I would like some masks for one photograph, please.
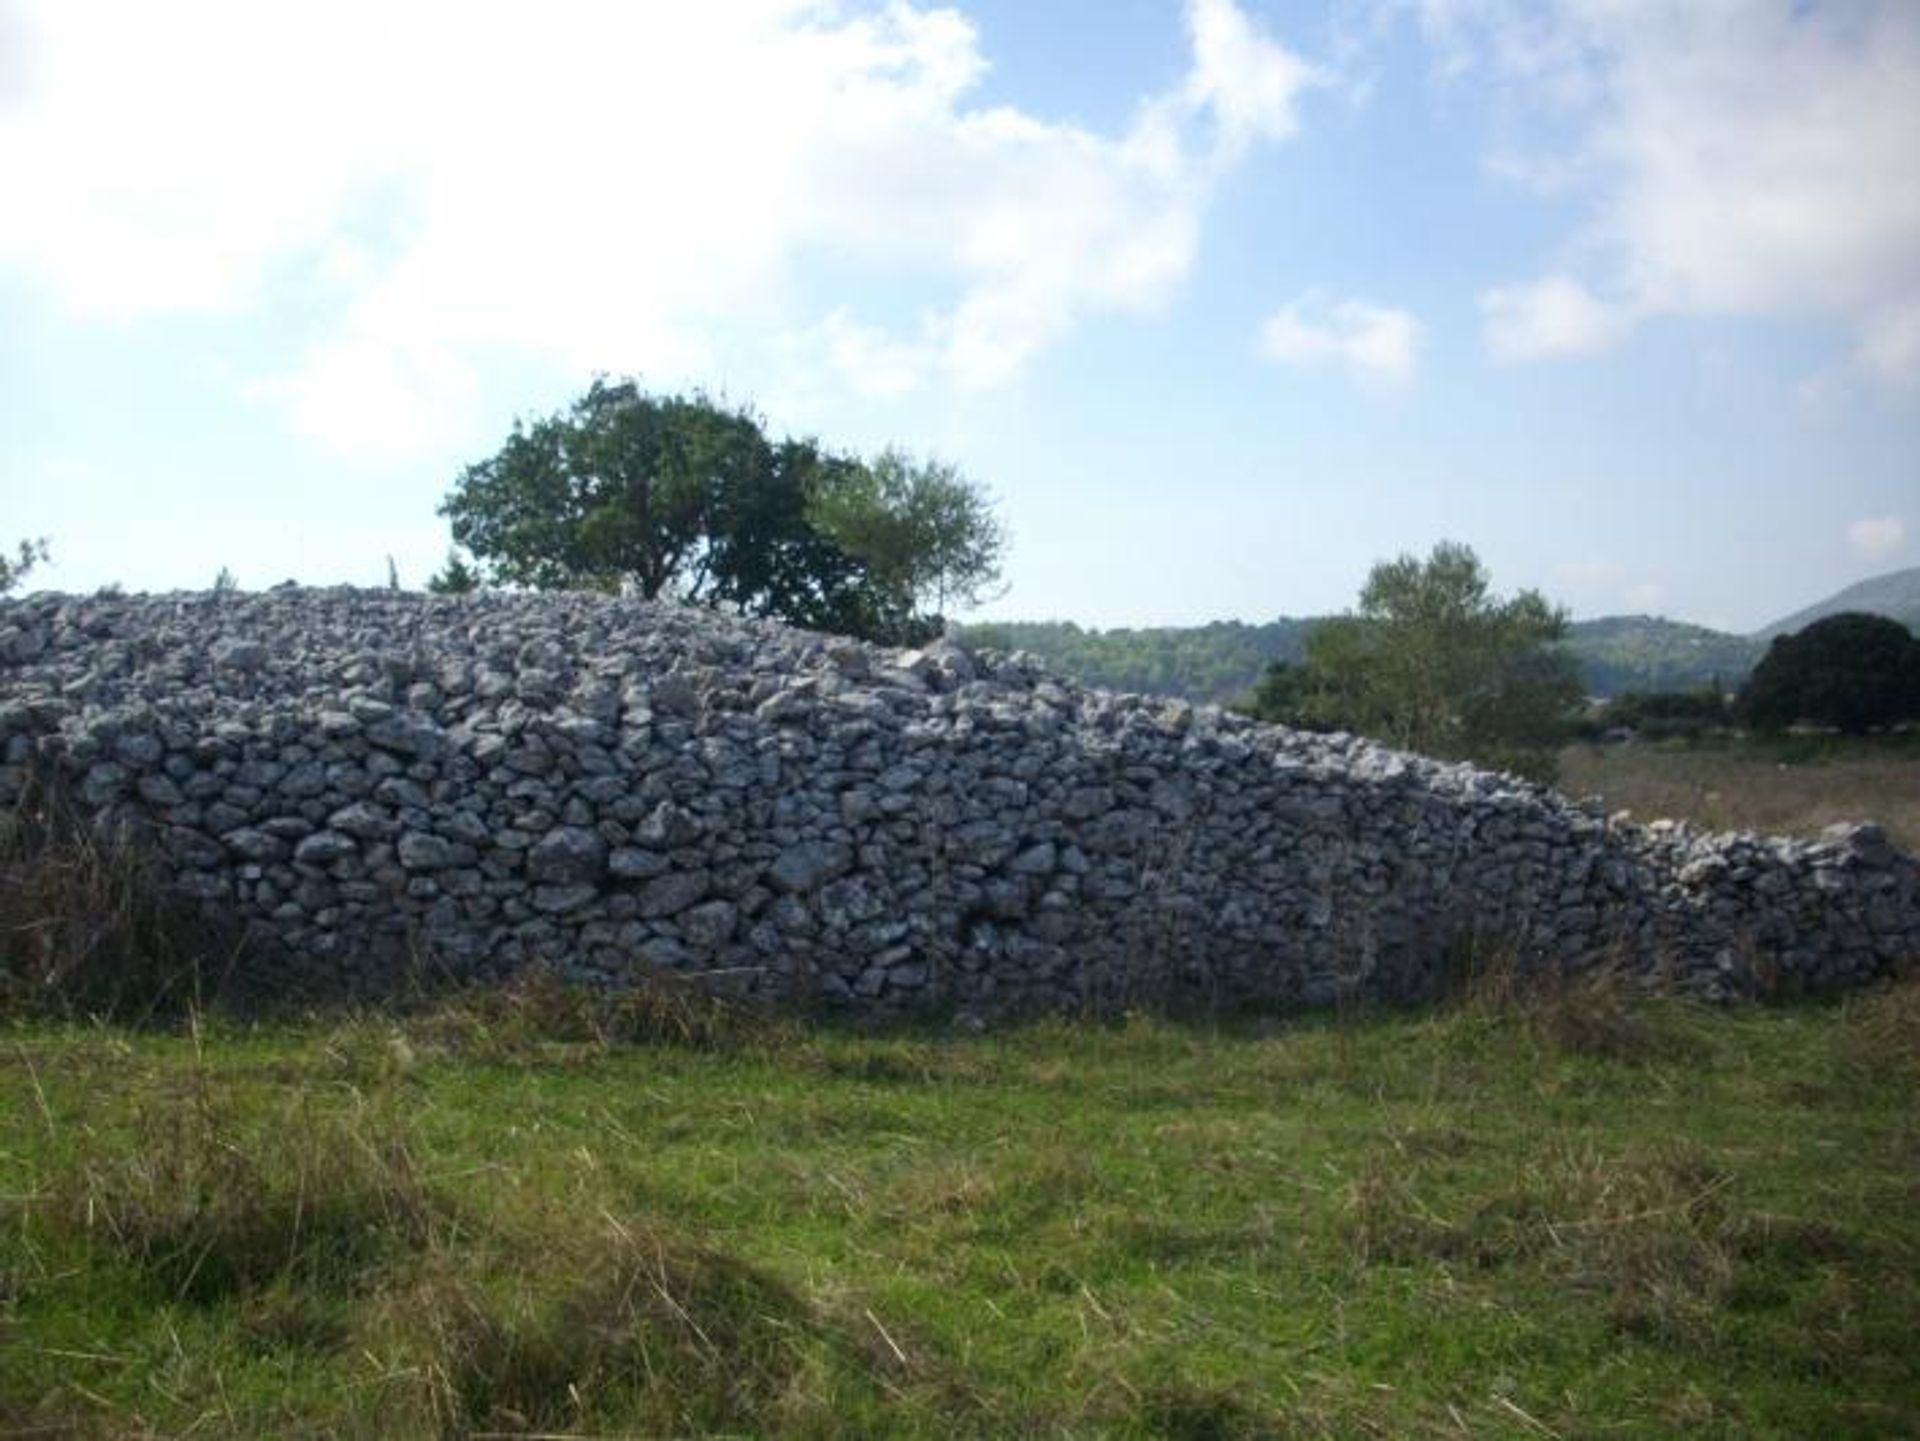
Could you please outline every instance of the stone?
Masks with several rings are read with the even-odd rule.
[[[170,808],[184,804],[185,798],[177,783],[163,773],[155,772],[142,775],[136,783],[136,790],[141,799],[150,805],[159,808]]]
[[[328,827],[363,840],[386,839],[397,833],[398,823],[384,808],[363,802],[356,802],[333,812],[327,818]]]
[[[500,977],[538,959],[592,984],[615,983],[635,964],[738,971],[773,996],[813,990],[879,1009],[946,1001],[980,1011],[1076,1004],[1151,979],[1203,980],[1221,1000],[1414,999],[1431,992],[1466,932],[1528,937],[1540,965],[1584,964],[1600,946],[1643,979],[1712,998],[1751,995],[1764,978],[1807,991],[1864,983],[1920,951],[1920,866],[1877,829],[1847,826],[1815,841],[1712,835],[1678,824],[1631,825],[1509,777],[1396,752],[1357,737],[1268,728],[1210,707],[1081,689],[1023,655],[975,654],[948,640],[903,653],[696,608],[587,595],[488,593],[458,598],[296,588],[222,597],[0,597],[0,800],[15,804],[37,769],[55,771],[82,813],[107,832],[147,828],[190,889],[288,943],[289,963],[328,981],[373,982],[397,938],[423,935],[462,978]]]
[[[525,863],[528,875],[536,881],[555,885],[596,884],[606,872],[608,849],[605,840],[593,831],[578,827],[561,827],[547,833],[528,850]]]
[[[780,890],[794,894],[811,892],[830,879],[843,873],[851,863],[852,857],[848,847],[839,844],[814,841],[791,846],[781,854],[767,872],[768,880]]]
[[[276,861],[284,858],[290,853],[286,841],[264,830],[253,828],[241,828],[226,832],[220,839],[229,851],[249,861],[258,862]]]
[[[402,866],[411,871],[436,871],[445,869],[454,864],[453,846],[449,841],[435,834],[410,830],[400,836],[396,846],[396,852]]]
[[[632,847],[621,847],[610,852],[607,867],[609,874],[622,880],[645,879],[657,876],[670,869],[672,863],[668,858],[656,852]]]
[[[359,844],[352,835],[340,831],[321,830],[305,838],[294,847],[293,860],[302,865],[325,867],[343,859],[358,856]]]
[[[643,887],[639,895],[639,912],[646,919],[656,919],[674,916],[704,898],[711,890],[711,877],[706,870],[676,871],[657,877]]]
[[[634,830],[634,839],[642,846],[666,849],[673,849],[690,844],[701,837],[703,829],[697,817],[679,805],[662,801]]]
[[[239,672],[253,672],[265,667],[268,657],[267,647],[258,641],[223,636],[214,642],[208,653],[216,665]]]
[[[585,883],[536,885],[532,890],[530,900],[534,909],[545,914],[564,914],[581,910],[591,904],[599,893],[595,886]]]
[[[1052,842],[1040,842],[1018,853],[1008,864],[1008,869],[1017,875],[1045,876],[1052,873],[1057,866],[1057,850]]]
[[[724,945],[733,938],[738,924],[738,909],[733,902],[722,899],[709,901],[692,907],[680,917],[679,924],[687,939],[696,945],[708,949],[714,949]]]

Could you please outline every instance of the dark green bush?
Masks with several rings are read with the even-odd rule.
[[[1920,720],[1920,644],[1902,624],[1881,616],[1849,612],[1824,618],[1793,634],[1776,638],[1740,694],[1739,708],[1744,719],[1759,730],[1780,730],[1799,722],[1811,722],[1854,734],[1908,720]]]

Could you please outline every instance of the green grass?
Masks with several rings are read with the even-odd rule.
[[[1920,990],[1909,987],[1830,1006],[1714,1014],[1594,988],[1545,1000],[1468,1003],[1425,1015],[1233,1026],[1045,1024],[981,1036],[815,1032],[706,1014],[692,1026],[545,994],[393,1016],[159,1034],[33,1021],[0,1030],[0,1435],[422,1436],[538,1431],[573,1435],[1868,1436],[1920,1433]]]

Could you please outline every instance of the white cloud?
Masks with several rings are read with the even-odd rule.
[[[1913,137],[1920,132],[1920,7],[1907,0],[1840,0],[1814,5],[1777,0],[1558,0],[1421,0],[1421,19],[1447,73],[1485,66],[1534,108],[1536,133],[1575,136],[1518,156],[1503,142],[1499,162],[1507,170],[1568,177],[1589,206],[1589,219],[1552,270],[1577,270],[1587,286],[1621,297],[1614,323],[1588,332],[1597,343],[1615,342],[1638,319],[1655,315],[1810,316],[1833,320],[1855,335],[1860,364],[1883,378],[1920,379],[1920,167],[1913,162]]]
[[[1582,283],[1564,276],[1551,275],[1529,283],[1493,288],[1479,296],[1487,344],[1499,358],[1511,360],[1592,353],[1613,345],[1633,324],[1629,308],[1597,298]]]
[[[843,309],[835,309],[810,337],[822,343],[829,363],[857,394],[883,398],[904,395],[920,387],[938,361],[937,345],[930,341],[899,341],[879,330],[859,324]]]
[[[1188,0],[1188,21],[1193,47],[1193,64],[1184,93],[1193,105],[1212,108],[1219,119],[1223,140],[1236,149],[1258,139],[1277,141],[1289,138],[1297,131],[1296,100],[1305,88],[1326,82],[1318,70],[1266,37],[1233,0]]]
[[[1293,134],[1297,100],[1319,77],[1227,0],[1190,0],[1191,71],[1113,134],[968,101],[987,63],[975,25],[957,11],[898,0],[870,9],[824,0],[734,0],[719,6],[560,0],[541,8],[348,0],[296,9],[241,0],[185,0],[165,6],[26,0],[18,14],[33,43],[0,117],[0,264],[35,276],[72,306],[116,316],[319,306],[305,360],[264,385],[302,428],[358,446],[404,448],[441,427],[489,355],[532,353],[575,369],[694,373],[728,334],[788,335],[820,327],[834,367],[874,395],[938,379],[965,387],[1004,384],[1090,312],[1148,312],[1168,302],[1190,270],[1211,191],[1250,146]],[[923,288],[933,309],[903,338],[809,290],[810,262],[819,258]]]
[[[1847,538],[1851,547],[1866,560],[1879,561],[1890,558],[1901,550],[1905,542],[1905,526],[1901,517],[1894,515],[1858,519],[1847,527]]]
[[[1398,385],[1410,382],[1415,374],[1424,331],[1420,321],[1406,310],[1355,299],[1334,300],[1321,291],[1310,291],[1277,309],[1262,325],[1259,350],[1269,359],[1285,364],[1336,364],[1365,383]]]

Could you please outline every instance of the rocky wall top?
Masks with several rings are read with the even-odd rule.
[[[686,607],[583,595],[435,595],[287,588],[261,594],[34,596],[0,603],[0,802],[21,795],[32,770],[58,775],[86,811],[151,831],[188,892],[278,936],[318,982],[373,987],[408,955],[481,979],[541,961],[582,980],[616,983],[649,968],[726,976],[765,992],[894,1006],[932,1001],[997,1008],[1109,1003],[1179,989],[1282,1003],[1328,1001],[1347,991],[1403,1000],[1433,993],[1474,937],[1528,964],[1572,968],[1606,958],[1703,994],[1850,984],[1920,955],[1920,869],[1871,826],[1837,828],[1817,842],[1619,824],[1515,778],[1398,753],[1354,737],[1307,735],[1187,703],[1081,689],[1020,656],[972,654],[950,641],[904,653]]]

